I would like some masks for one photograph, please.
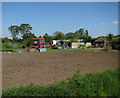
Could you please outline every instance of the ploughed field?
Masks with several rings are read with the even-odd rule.
[[[11,87],[15,87],[19,86],[23,84],[28,84],[32,82],[32,83],[37,84],[43,84],[45,85],[54,83],[64,78],[65,79],[72,77],[75,72],[75,71],[79,69],[81,74],[83,74],[87,72],[97,72],[102,71],[108,69],[113,69],[117,67],[118,65],[118,52],[99,52],[81,51],[60,51],[58,52],[50,52],[42,53],[36,52],[32,53],[3,53],[2,56],[2,74],[3,78],[2,79],[2,83],[3,89]]]

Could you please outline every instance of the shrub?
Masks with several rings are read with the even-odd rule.
[[[20,48],[20,43],[3,43],[2,46],[3,49],[15,49]]]
[[[119,39],[111,42],[111,45],[112,49],[116,50],[120,50],[120,37]]]
[[[4,43],[3,45],[2,43],[2,48],[13,48],[13,47],[12,43]]]
[[[98,46],[94,47],[97,48],[101,48]]]
[[[111,49],[108,47],[103,47],[105,48],[101,50],[103,51],[109,51]]]
[[[87,73],[83,75],[81,75],[79,70],[76,71],[72,78],[69,78],[67,82],[63,80],[60,82],[55,83],[57,84],[46,85],[48,86],[39,85],[35,85],[32,83],[28,85],[23,85],[17,88],[12,88],[3,90],[3,94],[2,92],[3,97],[6,96],[118,96],[119,94],[120,86],[119,82],[120,82],[118,77],[120,69],[120,67],[119,67],[115,70],[108,70],[103,72],[95,73]]]
[[[19,43],[14,43],[13,46],[14,50],[15,49],[21,48],[21,44]]]
[[[4,50],[0,50],[0,52],[15,52],[13,50],[9,49],[2,49]]]
[[[27,38],[29,39],[25,39],[22,43],[22,46],[26,48],[26,47],[30,47],[31,43],[31,38]]]
[[[87,48],[92,48],[92,46],[88,46]]]
[[[79,47],[77,48],[83,49],[87,48],[84,46],[86,45],[79,45]]]

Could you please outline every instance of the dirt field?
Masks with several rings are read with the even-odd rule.
[[[3,53],[2,58],[3,58],[2,60],[3,82],[3,89],[6,88],[15,86],[19,86],[23,84],[28,84],[31,82],[35,83],[36,84],[49,84],[54,83],[59,80],[65,78],[72,77],[72,76],[78,68],[82,74],[88,72],[95,72],[102,71],[106,69],[114,69],[118,64],[118,53],[116,52],[91,52],[73,51],[64,51],[59,52],[55,52],[37,53],[13,53],[9,54],[7,53]]]

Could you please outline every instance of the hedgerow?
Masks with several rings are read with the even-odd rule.
[[[3,97],[8,96],[120,96],[118,91],[120,90],[120,82],[118,77],[120,69],[120,67],[116,68],[118,69],[112,70],[107,70],[103,72],[93,73],[87,73],[83,75],[81,75],[79,70],[77,70],[74,74],[72,78],[68,78],[68,82],[67,82],[64,80],[61,81],[54,84],[48,85],[47,86],[41,85],[35,85],[32,83],[31,83],[28,85],[23,85],[17,88],[18,87],[15,87],[3,90],[2,95]]]

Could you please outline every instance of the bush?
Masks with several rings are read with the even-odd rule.
[[[3,97],[6,96],[118,96],[120,87],[118,76],[120,69],[120,67],[117,68],[119,69],[113,70],[108,70],[103,72],[95,73],[87,73],[83,75],[81,75],[79,70],[76,71],[72,78],[69,78],[67,82],[63,80],[62,81],[55,84],[47,85],[48,86],[39,85],[35,85],[32,83],[28,85],[23,85],[17,88],[16,87],[3,90],[3,94],[2,92]]]
[[[98,46],[94,47],[97,48],[101,48]]]
[[[13,47],[12,43],[6,43],[2,44],[2,46],[3,50],[5,48],[13,48]]]
[[[31,43],[31,38],[27,38],[29,39],[25,39],[22,43],[22,48],[30,47]]]
[[[2,49],[4,50],[0,50],[0,52],[15,52],[13,50],[9,49]]]
[[[79,47],[77,48],[83,49],[87,48],[84,46],[86,45],[79,45]]]
[[[100,96],[104,95],[111,96],[118,96],[118,92],[120,87],[118,77],[118,70],[113,70],[115,71],[110,70],[106,70],[108,71],[105,71],[101,73],[95,73],[89,74],[91,73],[87,73],[84,75],[80,75],[79,71],[76,71],[76,72],[72,78],[70,78],[69,83],[69,84],[74,95],[85,96]]]
[[[92,48],[92,46],[88,46],[87,48]]]
[[[111,45],[112,49],[116,50],[120,50],[120,37],[118,40],[114,41],[111,42]]]
[[[105,48],[101,50],[103,51],[109,51],[111,49],[108,47],[103,47]]]
[[[13,48],[16,49],[21,48],[21,44],[19,43],[14,43]]]
[[[3,49],[15,49],[20,48],[20,43],[3,43],[2,46]]]

